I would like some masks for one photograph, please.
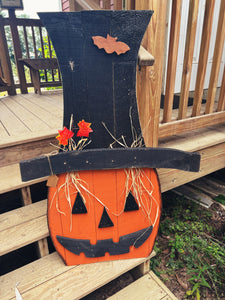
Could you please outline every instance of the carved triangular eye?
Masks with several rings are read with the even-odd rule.
[[[104,208],[102,216],[100,222],[98,226],[98,228],[103,228],[110,227],[114,226],[114,225],[107,212],[105,208]]]
[[[83,214],[87,213],[87,210],[82,198],[79,192],[78,192],[76,197],[74,205],[72,210],[72,214]]]
[[[124,212],[139,210],[139,207],[136,201],[135,200],[135,199],[131,192],[130,191],[127,197],[124,209]]]

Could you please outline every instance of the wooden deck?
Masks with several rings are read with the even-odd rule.
[[[20,95],[4,97],[0,99],[0,165],[1,176],[3,180],[1,187],[1,191],[8,190],[9,181],[3,175],[8,173],[8,168],[12,169],[18,180],[17,184],[19,188],[24,185],[19,178],[19,171],[18,162],[22,160],[27,159],[49,153],[56,149],[50,143],[58,144],[55,138],[58,129],[62,129],[63,109],[63,97],[62,90],[55,90],[53,91],[46,91],[39,95],[32,93]],[[159,147],[163,147],[174,148],[186,151],[199,151],[202,157],[200,172],[196,173],[165,169],[158,170],[161,183],[161,190],[165,191],[204,176],[217,170],[225,167],[225,124],[222,124],[194,130],[190,127],[188,132],[159,140]]]
[[[7,96],[0,99],[0,136],[1,140],[0,145],[13,144],[20,142],[27,141],[42,136],[54,134],[62,127],[63,109],[63,103],[62,90],[56,90],[54,91],[47,91],[40,95],[32,93],[26,94],[21,94],[14,96]]]

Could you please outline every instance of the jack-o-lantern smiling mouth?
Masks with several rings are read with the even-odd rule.
[[[75,239],[56,235],[56,237],[59,243],[65,248],[71,252],[77,255],[83,252],[85,256],[90,258],[93,257],[101,257],[105,255],[105,253],[109,253],[111,255],[118,255],[122,254],[129,253],[130,249],[130,246],[134,246],[135,248],[139,248],[149,237],[153,229],[153,225],[148,227],[140,230],[126,235],[124,235],[119,238],[119,242],[115,242],[111,239],[98,240],[96,244],[92,245],[89,240],[85,239]]]

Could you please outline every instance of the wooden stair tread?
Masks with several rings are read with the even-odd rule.
[[[186,133],[173,136],[166,138],[162,138],[159,142],[159,146],[162,147],[172,148],[181,150],[186,151],[191,151],[191,152],[214,146],[225,142],[225,124],[220,124],[218,125],[209,127],[191,131]]]
[[[0,278],[0,294],[2,300],[11,299],[15,299],[15,284],[19,281],[18,289],[23,299],[23,300],[42,299],[79,299],[111,281],[126,272],[134,268],[152,257],[142,258],[103,262],[92,264],[73,266],[65,266],[62,260],[56,252],[55,252],[20,268],[5,275]]]
[[[6,213],[0,215],[0,222],[1,226],[0,237],[1,242],[0,245],[0,256],[10,252],[32,243],[48,236],[49,232],[47,222],[47,200],[42,200],[42,201],[16,209]]]
[[[157,276],[151,271],[150,272],[140,278],[129,285],[112,296],[108,298],[108,300],[112,300],[127,299],[131,300],[142,299],[149,299],[160,300],[162,299],[167,300],[165,299],[172,300],[178,300]]]
[[[3,167],[0,168],[0,175],[1,181],[0,190],[0,194],[4,193],[27,186],[44,181],[48,178],[46,177],[45,177],[26,182],[22,182],[20,172],[19,164],[12,164],[14,165],[10,165]]]

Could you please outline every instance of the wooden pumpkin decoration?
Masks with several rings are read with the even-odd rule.
[[[48,219],[51,237],[58,252],[62,257],[67,265],[87,263],[109,260],[137,257],[147,257],[151,252],[158,229],[161,210],[161,199],[157,174],[153,169],[123,169],[119,170],[106,170],[84,171],[61,174],[56,188],[49,188]]]
[[[158,230],[161,208],[161,198],[159,182],[155,167],[176,168],[189,171],[198,171],[200,158],[198,154],[189,153],[171,149],[145,148],[142,136],[136,100],[136,72],[137,56],[143,35],[152,15],[151,11],[86,11],[70,13],[41,13],[40,18],[47,29],[54,45],[62,74],[64,99],[64,128],[57,137],[63,146],[74,135],[69,129],[72,114],[74,122],[71,130],[76,131],[80,127],[74,142],[79,145],[79,139],[91,132],[91,143],[84,149],[65,152],[20,163],[22,180],[28,180],[49,175],[57,174],[58,180],[56,186],[49,187],[48,206],[48,221],[51,236],[56,249],[68,265],[146,256],[151,253]],[[110,145],[117,148],[110,149]]]

